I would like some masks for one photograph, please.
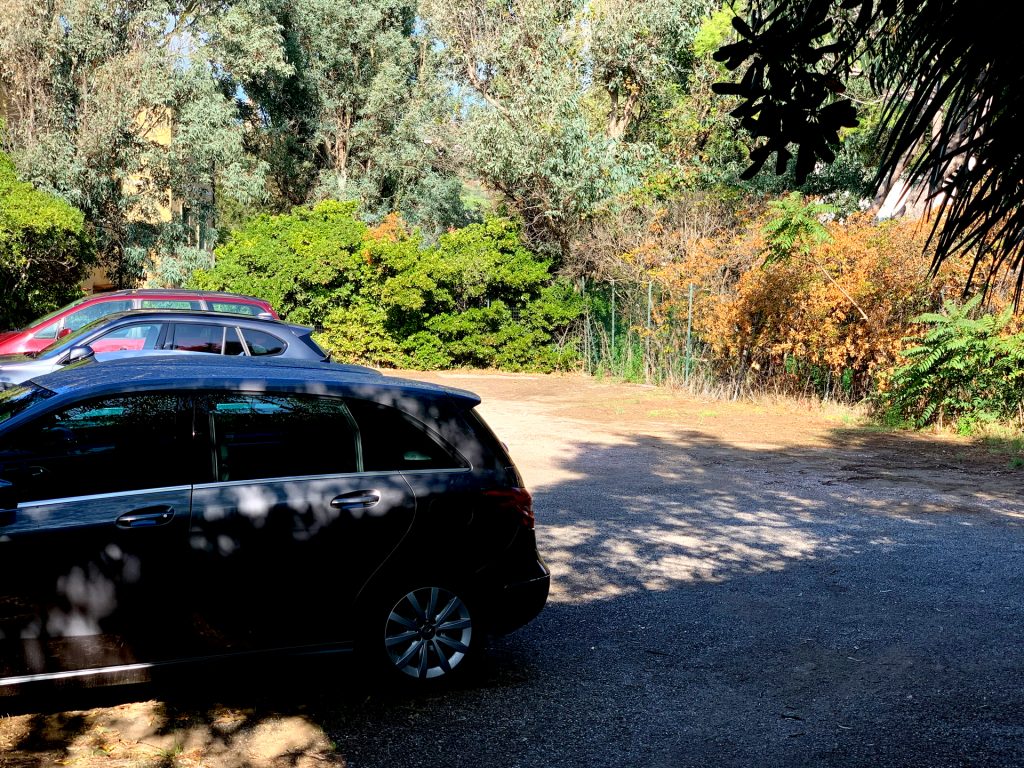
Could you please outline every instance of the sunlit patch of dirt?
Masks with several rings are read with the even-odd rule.
[[[305,718],[296,716],[257,715],[251,710],[216,707],[207,711],[170,711],[163,702],[149,701],[110,707],[48,715],[23,715],[0,718],[0,768],[57,766],[151,768],[304,768],[347,765],[320,728]]]

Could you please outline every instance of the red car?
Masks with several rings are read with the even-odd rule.
[[[86,297],[35,321],[25,328],[17,331],[0,332],[0,354],[20,354],[39,351],[90,322],[113,313],[136,309],[181,309],[204,310],[278,319],[278,315],[267,301],[253,297],[225,293],[171,289],[138,289],[104,293]]]

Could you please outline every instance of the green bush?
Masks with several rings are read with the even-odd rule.
[[[933,423],[954,425],[959,432],[968,434],[987,424],[1016,419],[1024,421],[1024,334],[1008,334],[1004,332],[1010,319],[1010,310],[998,315],[976,313],[981,297],[976,297],[962,306],[947,301],[941,313],[927,313],[914,319],[925,326],[924,333],[900,354],[907,361],[895,370],[887,390],[882,396],[886,422],[893,424],[908,423],[919,428]]]
[[[192,281],[194,287],[249,293],[267,298],[289,320],[323,327],[319,341],[339,359],[382,365],[431,369],[459,366],[494,366],[514,370],[552,370],[574,365],[575,350],[558,344],[559,335],[579,317],[583,303],[569,284],[553,277],[550,263],[522,246],[518,227],[508,219],[494,218],[442,235],[435,246],[426,247],[418,232],[410,232],[396,216],[371,230],[356,218],[355,204],[328,201],[311,208],[297,208],[287,215],[258,217],[236,232],[216,251],[216,267],[196,273]]]
[[[18,180],[13,164],[7,156],[0,152],[0,297],[0,329],[18,327],[81,296],[80,284],[88,267],[95,259],[94,246],[81,212],[58,198],[34,189],[30,184]]]
[[[331,310],[350,306],[372,276],[362,251],[368,228],[355,217],[356,203],[325,201],[311,208],[300,207],[285,215],[260,215],[232,234],[225,243],[215,250],[216,263],[212,269],[196,271],[189,282],[193,287],[208,290],[224,290],[254,295],[268,300],[282,316],[294,322],[322,326]]]

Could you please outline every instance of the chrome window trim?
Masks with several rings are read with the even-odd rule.
[[[294,482],[320,481],[340,479],[387,476],[398,476],[402,475],[402,470],[380,471],[288,476],[239,480],[219,481],[207,483],[200,483],[192,486],[193,490],[243,486],[258,484]]]
[[[471,467],[458,468],[410,470],[396,469],[327,474],[286,476],[223,481],[196,484],[192,486],[193,490],[241,486],[258,484],[315,481],[382,476],[393,476],[448,473],[449,474],[468,473],[473,471]]]
[[[427,469],[405,470],[396,470],[405,475],[439,474],[455,474],[472,472],[474,468],[470,467],[452,468]]]
[[[61,497],[50,499],[28,501],[19,503],[18,509],[25,509],[62,503],[89,501],[123,497],[128,497],[146,494],[168,493],[185,491],[193,489],[192,484],[166,487],[137,489],[128,491],[119,491],[79,496]]]

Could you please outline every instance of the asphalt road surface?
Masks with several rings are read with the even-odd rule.
[[[1024,764],[1024,507],[1024,473],[956,454],[959,443],[807,427],[813,435],[791,435],[791,417],[710,404],[695,413],[669,413],[646,392],[595,383],[575,385],[573,396],[544,380],[471,377],[444,381],[485,393],[484,414],[507,442],[535,494],[540,545],[556,576],[552,600],[537,621],[494,644],[473,685],[427,700],[373,702],[327,728],[351,766],[472,765],[501,766],[772,766],[823,765],[975,766]]]
[[[152,734],[124,707],[104,732],[135,744],[164,744],[161,766],[312,765],[403,768],[418,766],[911,766],[1024,766],[1024,500],[1024,471],[955,440],[856,431],[794,408],[690,402],[660,391],[573,378],[446,374],[433,378],[483,394],[482,413],[508,445],[535,496],[540,547],[555,575],[550,603],[534,623],[494,642],[473,673],[454,689],[414,697],[375,689],[314,665],[275,687],[250,674],[251,689],[216,683],[183,702],[151,701]],[[97,757],[45,732],[70,728],[67,714],[26,718],[1,765],[36,766],[61,753]]]

